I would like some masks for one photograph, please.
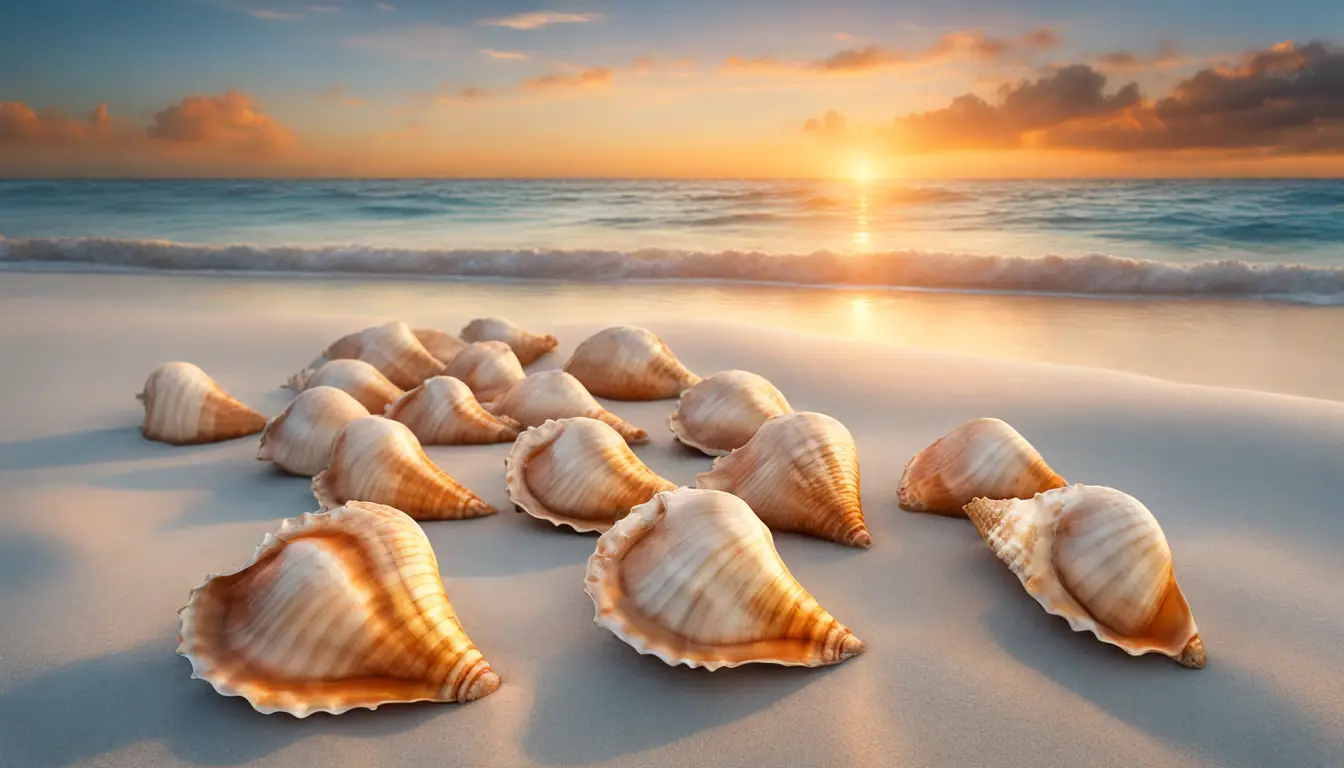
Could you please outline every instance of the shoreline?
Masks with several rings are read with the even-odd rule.
[[[545,325],[550,316],[564,316],[567,301],[579,300],[599,311],[617,312],[631,306],[650,323],[678,317],[721,317],[728,321],[889,346],[1123,371],[1170,381],[1344,401],[1344,371],[1330,361],[1327,350],[1344,348],[1344,308],[1204,297],[1197,299],[1146,296],[1136,301],[1050,295],[665,281],[605,283],[575,281],[359,275],[262,273],[180,274],[138,271],[65,269],[16,270],[0,268],[0,297],[59,296],[65,291],[100,299],[111,290],[147,301],[179,302],[176,293],[198,298],[180,302],[184,309],[216,304],[222,294],[256,293],[322,314],[331,300],[359,293],[371,321],[396,316],[402,299],[448,301],[462,308],[463,316],[481,316],[502,303],[526,302],[533,323]]]

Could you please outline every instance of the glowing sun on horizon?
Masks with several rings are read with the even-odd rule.
[[[876,171],[871,161],[867,159],[861,159],[856,162],[851,171],[851,179],[857,183],[864,184],[873,181],[877,176]]]

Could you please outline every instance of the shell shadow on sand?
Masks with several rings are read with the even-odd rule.
[[[237,765],[257,760],[304,739],[332,737],[381,738],[422,725],[432,719],[452,717],[459,707],[430,704],[397,705],[376,711],[354,710],[338,718],[318,714],[303,721],[289,716],[262,716],[240,698],[222,698],[203,682],[189,678],[189,662],[174,653],[172,646],[157,642],[128,651],[109,654],[58,667],[0,692],[0,751],[4,764],[32,768],[65,768],[144,742],[161,742],[182,762],[205,765]],[[119,703],[109,707],[106,694],[114,691]],[[173,632],[165,629],[160,636],[171,637]]]
[[[211,462],[149,467],[97,478],[92,484],[107,488],[138,491],[197,492],[196,498],[184,505],[184,512],[174,520],[165,523],[164,528],[170,530],[244,521],[277,520],[317,509],[309,479],[281,473],[268,463],[259,462],[249,456],[224,458]]]
[[[553,765],[582,765],[602,762],[652,749],[731,723],[769,708],[833,674],[840,673],[843,666],[808,669],[761,664],[716,671],[669,666],[657,658],[639,654],[617,638],[603,631],[602,636],[561,658],[548,660],[536,683],[536,698],[524,737],[527,757],[539,763]],[[656,706],[639,703],[656,700]]]
[[[1097,641],[1091,634],[1073,632],[1063,620],[1046,614],[1022,589],[1016,577],[991,558],[983,558],[967,573],[967,577],[996,583],[1004,594],[982,618],[983,625],[997,644],[1014,659],[1123,722],[1167,744],[1190,750],[1214,763],[1232,768],[1256,768],[1267,765],[1328,765],[1335,752],[1308,718],[1308,713],[1248,667],[1219,654],[1217,643],[1211,645],[1209,667],[1198,671],[1183,670],[1158,653],[1134,658],[1117,648]]]
[[[0,601],[11,599],[27,589],[35,587],[48,580],[60,576],[62,570],[70,561],[70,554],[53,539],[20,532],[0,532]]]
[[[138,426],[120,426],[107,428],[84,430],[20,441],[0,443],[0,471],[37,470],[55,468],[64,468],[115,462],[127,462],[175,455],[180,457],[187,451],[197,453],[215,446],[174,447],[146,440],[142,437]]]

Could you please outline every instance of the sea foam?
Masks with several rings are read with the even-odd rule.
[[[246,245],[192,245],[161,241],[100,238],[14,239],[0,237],[0,268],[21,269],[44,268],[216,272],[327,273],[458,278],[528,279],[598,282],[666,280],[769,283],[808,286],[844,286],[969,291],[1022,292],[1105,296],[1216,296],[1278,300],[1327,305],[1344,305],[1344,267],[1258,264],[1229,260],[1180,265],[1097,254],[1074,257],[1023,258],[907,251],[855,254],[821,251],[796,256],[734,251],[708,252],[663,250],[405,249],[364,246],[294,247]]]

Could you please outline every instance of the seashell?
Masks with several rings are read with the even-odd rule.
[[[434,329],[417,329],[411,330],[416,338],[434,358],[445,364],[449,362],[468,343],[461,339],[446,332]]]
[[[712,375],[681,394],[677,408],[668,419],[669,428],[679,441],[711,456],[721,456],[745,445],[765,421],[775,416],[794,412],[783,394],[766,379],[756,374],[739,370],[731,370]]]
[[[602,536],[588,562],[585,589],[595,604],[595,620],[644,655],[654,655],[670,665],[684,664],[714,670],[753,662],[808,666],[837,664],[865,651],[865,644],[831,616],[792,576],[775,549],[771,533],[743,500],[719,491],[681,488],[660,493],[634,509]]]
[[[143,403],[145,412],[142,434],[149,439],[177,445],[201,444],[229,440],[262,431],[266,424],[267,418],[230,396],[199,367],[188,362],[170,362],[157,367],[149,376],[141,393],[135,397]]]
[[[380,326],[371,327],[338,339],[307,367],[306,371],[314,371],[328,361],[340,359],[357,359],[365,361],[377,369],[394,384],[403,389],[413,388],[428,378],[442,373],[444,365],[429,352],[404,322],[394,321]],[[290,380],[305,376],[303,371]]]
[[[616,431],[604,423],[590,418],[579,417],[546,422],[520,435],[505,461],[506,481],[509,499],[522,511],[558,526],[566,525],[580,532],[605,531],[633,507],[648,500],[656,493],[676,487],[673,483],[655,474],[639,460]]]
[[[330,386],[346,392],[367,409],[370,413],[379,414],[392,402],[404,395],[405,391],[395,385],[373,366],[361,360],[343,359],[330,361],[315,370],[305,370],[294,376],[286,386],[301,391],[318,386]]]
[[[495,317],[473,319],[460,332],[461,338],[468,343],[482,341],[501,341],[507,343],[524,367],[557,347],[558,342],[555,336],[535,334],[521,328],[506,319]]]
[[[1161,653],[1192,669],[1205,667],[1206,653],[1188,605],[1174,577],[1171,552],[1158,522],[1142,503],[1121,491],[1106,487],[1077,484],[1040,493],[1030,499],[977,499],[966,505],[966,513],[994,553],[1015,573],[1029,594],[1050,613],[1065,618],[1074,631],[1091,631],[1099,640],[1119,646],[1129,654]]]
[[[515,383],[527,377],[518,359],[506,343],[499,341],[485,341],[468,344],[444,369],[443,375],[454,377],[464,382],[482,403],[491,401],[502,395]]]
[[[563,371],[551,370],[532,374],[514,384],[509,390],[487,407],[492,413],[506,415],[516,420],[524,427],[537,427],[548,421],[583,416],[601,421],[614,429],[631,445],[649,441],[647,432],[629,423],[602,407],[575,377]]]
[[[353,502],[328,512],[310,513],[283,521],[275,535],[268,534],[248,564],[233,573],[213,575],[193,591],[181,611],[178,653],[192,662],[192,678],[206,680],[222,695],[243,697],[260,713],[286,712],[301,719],[318,711],[339,714],[357,708],[375,709],[384,704],[424,701],[468,702],[497,690],[501,681],[466,634],[445,593],[434,552],[420,526],[398,509],[365,502]]]
[[[269,421],[262,433],[257,458],[270,461],[289,473],[311,477],[326,469],[330,461],[333,442],[345,425],[356,419],[370,416],[368,410],[343,390],[327,386],[317,386],[304,391],[286,407],[282,413]]]
[[[619,400],[654,400],[674,397],[701,381],[700,377],[685,368],[667,346],[653,332],[640,328],[623,326],[605,329],[583,341],[562,368],[573,375],[595,396]]]
[[[333,444],[330,467],[312,479],[312,491],[322,508],[330,509],[352,500],[369,501],[396,507],[418,520],[463,519],[493,514],[496,510],[435,465],[424,452],[414,434],[403,424],[377,415],[353,420],[340,433]]]
[[[848,430],[837,420],[819,413],[802,412],[781,415],[767,420],[743,447],[714,461],[709,472],[697,475],[697,487],[730,492],[742,498],[769,528],[799,532],[853,546],[869,548],[872,540],[864,521],[860,496],[860,473],[856,446]]]
[[[457,379],[446,376],[437,376],[429,379],[387,407],[386,417],[407,425],[423,445],[466,445],[505,442],[512,442],[519,434],[521,426],[508,416],[497,416],[485,410],[464,383]]]
[[[1037,493],[1065,486],[1066,481],[1053,472],[1040,455],[1015,429],[1005,422],[994,418],[981,418],[966,422],[932,444],[911,459],[903,473],[898,491],[900,506],[910,511],[927,512],[963,517],[963,507],[976,498],[1004,499],[1011,498],[1029,499]]]

